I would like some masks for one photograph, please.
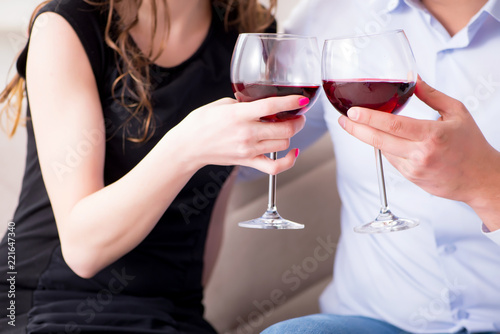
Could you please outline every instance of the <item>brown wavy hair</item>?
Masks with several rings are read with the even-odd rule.
[[[125,129],[128,122],[133,119],[140,119],[142,126],[137,134],[127,134],[127,139],[134,142],[145,142],[152,136],[154,129],[153,107],[151,103],[151,95],[152,87],[149,67],[163,52],[163,45],[155,55],[151,49],[146,55],[136,46],[130,35],[130,31],[138,23],[138,9],[144,0],[84,0],[89,4],[99,7],[107,16],[104,39],[107,45],[114,50],[117,56],[117,62],[118,76],[112,86],[112,96],[119,96],[118,100],[128,111],[130,115],[121,126]],[[261,32],[267,29],[274,21],[273,14],[276,8],[276,0],[270,0],[269,8],[262,7],[257,0],[210,0],[220,17],[224,22],[226,31],[233,30],[240,32]],[[0,111],[0,118],[7,118],[7,124],[4,128],[10,138],[14,135],[21,119],[22,105],[26,89],[25,80],[17,73],[10,82],[0,94],[0,104],[5,104]],[[159,16],[156,1],[152,1],[152,15],[154,19],[151,25],[154,39]],[[30,21],[30,31],[37,12],[51,0],[42,2],[35,10]],[[123,4],[127,11],[122,17],[116,15],[116,7]],[[168,18],[168,8],[166,0],[161,0],[164,4],[165,12],[161,14]],[[122,87],[119,92],[116,91],[118,86]]]

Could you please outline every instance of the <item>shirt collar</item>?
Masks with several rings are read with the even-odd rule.
[[[400,6],[401,0],[389,0],[386,9],[386,11],[389,13],[394,11]]]
[[[448,39],[444,37],[443,41],[446,41],[444,47],[445,49],[452,48],[458,48],[467,46],[477,31],[488,16],[490,16],[498,22],[500,22],[500,0],[489,0],[474,16],[464,30],[453,37],[455,38]],[[410,7],[421,12],[425,18],[435,29],[439,31],[442,36],[447,36],[447,34],[440,24],[438,24],[420,0],[387,0],[385,9],[386,13],[394,12]]]
[[[403,4],[427,12],[425,7],[420,0],[388,0],[385,11],[388,13],[395,11],[400,8]],[[479,12],[478,15],[483,11],[487,12],[494,18],[498,21],[500,21],[500,0],[489,0],[485,5]]]
[[[457,40],[458,43],[457,46],[461,45],[464,46],[468,45],[478,31],[486,20],[490,17],[499,22],[500,16],[500,4],[499,0],[489,0],[474,16],[470,21],[467,26],[466,30],[467,34],[467,38],[460,36]]]
[[[483,8],[484,11],[488,13],[496,20],[500,22],[500,1],[498,0],[490,0]]]

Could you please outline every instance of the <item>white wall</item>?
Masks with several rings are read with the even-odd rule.
[[[6,84],[11,76],[15,72],[15,67],[8,75],[16,55],[26,41],[26,33],[31,13],[40,0],[0,0],[0,83],[2,87]],[[8,139],[4,132],[0,132],[0,235],[2,235],[8,221],[12,218],[13,212],[17,202],[20,190],[21,180],[24,168],[26,137],[24,129],[20,128],[16,135],[12,139]]]
[[[26,137],[24,128],[19,128],[14,138],[8,139],[4,132],[0,132],[0,237],[5,230],[7,222],[12,218],[18,199],[24,167]],[[32,12],[36,6],[42,0],[0,0],[0,83],[2,87],[14,73],[15,69],[13,67],[9,74],[9,70],[17,54],[26,41],[26,33],[30,17]],[[280,0],[278,3],[277,20],[282,23],[299,0]]]

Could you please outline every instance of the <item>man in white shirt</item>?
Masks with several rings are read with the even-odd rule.
[[[342,231],[335,261],[334,279],[319,298],[322,314],[290,320],[271,327],[263,333],[472,333],[500,331],[500,34],[500,0],[303,0],[296,9],[286,27],[287,32],[318,37],[321,44],[326,39],[341,36],[379,33],[387,30],[404,29],[413,49],[419,74],[430,86],[421,80],[417,84],[416,94],[398,116],[359,108],[349,110],[349,118],[340,116],[323,95],[308,114],[306,128],[293,139],[292,147],[305,146],[328,130],[333,140],[337,164],[339,194],[342,201],[341,221]],[[420,227],[400,232],[372,235],[355,234],[352,227],[371,221],[379,210],[378,186],[372,146],[375,142],[385,156],[384,166],[390,207],[395,214],[419,219]]]

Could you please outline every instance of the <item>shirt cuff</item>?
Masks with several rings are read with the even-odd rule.
[[[500,245],[500,229],[497,230],[492,232],[483,224],[482,225],[482,231],[483,235],[484,235],[497,244]]]

